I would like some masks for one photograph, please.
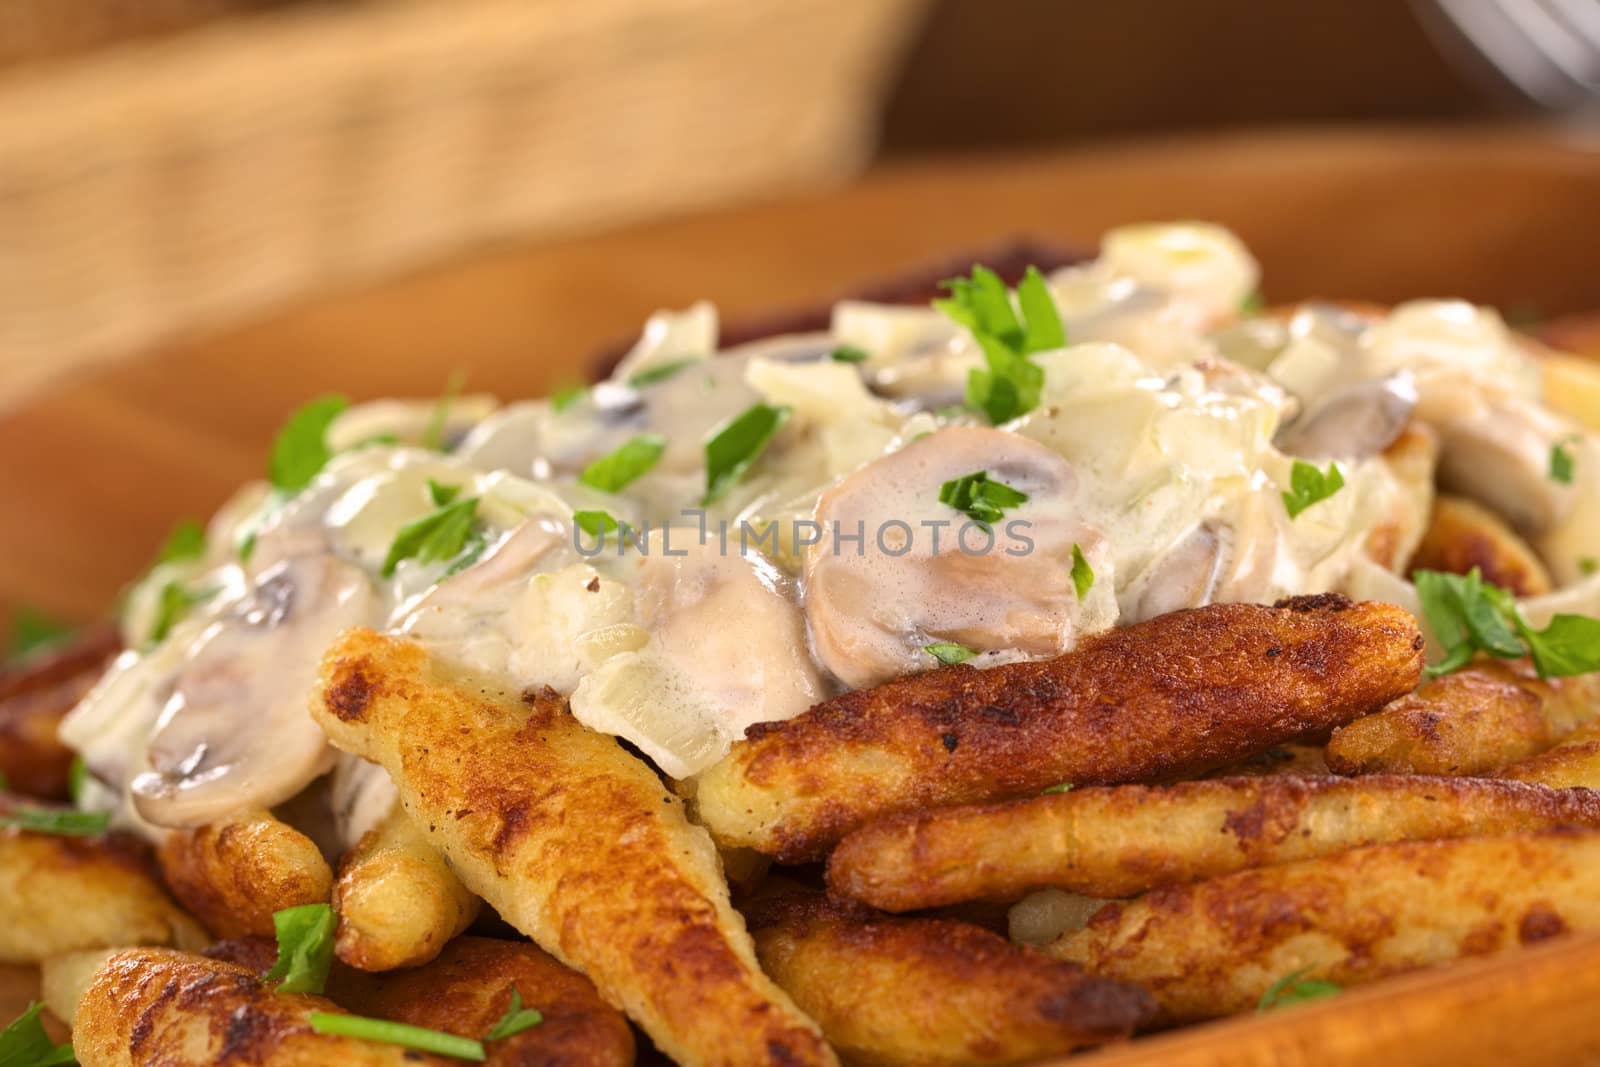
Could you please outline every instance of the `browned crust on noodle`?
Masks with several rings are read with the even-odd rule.
[[[114,954],[96,975],[79,1005],[73,1037],[74,1050],[84,1067],[205,1067],[209,1065],[269,1065],[273,1067],[327,1067],[332,1064],[371,1067],[456,1064],[460,1061],[364,1040],[320,1034],[312,1030],[308,1017],[314,1011],[339,1012],[339,1007],[319,996],[277,993],[245,969],[223,961],[162,949],[134,949]]]
[[[1165,779],[1200,773],[1283,742],[1323,734],[1413,689],[1420,674],[1423,644],[1412,616],[1394,605],[1352,602],[1331,594],[1286,601],[1275,607],[1233,604],[1182,611],[1092,637],[1071,653],[1051,659],[989,668],[949,667],[840,696],[787,722],[758,725],[695,784],[699,813],[721,844],[753,847],[788,861],[816,858],[853,828],[892,812],[1026,794],[1062,781],[1083,784]]]
[[[623,1015],[603,1001],[591,982],[530,943],[461,936],[449,943],[437,958],[420,967],[374,975],[340,969],[328,987],[329,998],[356,1013],[471,1037],[485,1036],[507,1012],[514,987],[524,1007],[539,1010],[543,1022],[514,1036],[487,1044],[489,1067],[628,1067],[636,1054],[632,1031]]]
[[[973,925],[942,919],[892,919],[820,894],[793,892],[762,900],[748,910],[762,965],[822,1027],[829,1040],[850,1063],[892,1065],[976,1065],[1027,1062],[1126,1037],[1154,1012],[1153,1001],[1135,986],[1087,977],[1078,967],[1058,962]]]
[[[1162,888],[1128,903],[1110,903],[1093,915],[1085,929],[1064,935],[1047,950],[1096,974],[1136,982],[1156,996],[1167,1024],[1250,1010],[1273,982],[1300,969],[1347,987],[1463,957],[1501,952],[1567,931],[1600,929],[1600,833],[1560,831],[1545,834],[1386,844],[1277,867],[1245,871],[1189,885]]]
[[[1594,720],[1577,728],[1559,744],[1543,752],[1504,768],[1498,776],[1513,780],[1540,784],[1557,788],[1600,788],[1600,720]]]
[[[107,663],[121,648],[120,638],[115,628],[108,624],[97,624],[87,628],[61,645],[38,651],[13,664],[0,666],[0,702],[23,693],[52,687],[87,674],[91,680],[97,677]]]
[[[169,832],[158,851],[162,872],[171,891],[216,937],[274,936],[273,914],[285,908],[329,901],[333,879],[332,872],[315,844],[305,835],[266,812],[254,812],[194,829]]]
[[[1465,575],[1476,567],[1484,579],[1521,597],[1537,596],[1548,592],[1554,587],[1548,570],[1531,547],[1502,519],[1476,502],[1458,497],[1440,496],[1436,502],[1430,523],[1410,563],[1410,567]]]
[[[96,667],[45,685],[27,687],[0,700],[0,770],[10,791],[43,799],[64,800],[68,797],[70,771],[74,754],[58,737],[58,728],[62,720],[97,680],[100,669]]]
[[[899,815],[871,824],[846,837],[829,859],[828,879],[831,890],[889,911],[915,910],[974,899],[1016,900],[1033,889],[1053,887],[1097,898],[1125,897],[1163,886],[1328,855],[1376,843],[1535,831],[1565,826],[1600,828],[1600,795],[1586,789],[1556,790],[1497,780],[1393,776],[1323,777],[1224,778],[1159,787],[1129,786],[1088,788],[1016,802]]]
[[[731,907],[714,846],[649,767],[608,738],[577,723],[559,695],[547,690],[515,697],[431,658],[420,645],[358,628],[343,634],[326,655],[314,716],[336,746],[383,765],[397,783],[405,809],[468,887],[542,947],[592,979],[607,1001],[623,1008],[667,1054],[684,1063],[731,1065],[772,1060],[799,1065],[835,1062],[817,1030],[760,971],[741,918]]]
[[[1549,748],[1600,714],[1600,674],[1539,680],[1526,661],[1481,660],[1461,670],[1426,682],[1413,694],[1407,694],[1376,713],[1334,731],[1327,747],[1328,767],[1340,774],[1374,774],[1478,775],[1490,773]]]

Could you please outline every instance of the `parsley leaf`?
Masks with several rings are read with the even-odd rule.
[[[865,363],[870,357],[868,352],[858,346],[847,344],[842,344],[833,349],[830,354],[830,359],[834,362],[853,364]]]
[[[579,476],[580,483],[602,491],[614,493],[620,491],[654,467],[665,449],[667,439],[657,434],[645,433],[634,436],[612,452],[588,465]]]
[[[319,1033],[348,1037],[424,1051],[481,1063],[487,1058],[483,1044],[476,1040],[408,1024],[331,1012],[313,1011],[307,1017],[312,1029]]]
[[[11,827],[26,831],[63,836],[93,836],[106,832],[112,814],[107,811],[83,811],[22,805],[0,813],[0,827]]]
[[[1480,651],[1506,660],[1529,656],[1540,678],[1577,675],[1600,670],[1600,620],[1572,614],[1556,614],[1544,630],[1534,630],[1523,617],[1510,593],[1485,581],[1475,567],[1465,576],[1419,569],[1413,577],[1424,614],[1433,633],[1446,650],[1445,658],[1427,669],[1430,676],[1446,674],[1465,666]]]
[[[192,519],[179,520],[171,531],[159,552],[157,559],[157,563],[180,562],[198,559],[203,556],[206,545],[205,529],[201,523]]]
[[[1037,407],[1043,383],[1043,370],[1026,358],[1032,353],[1059,348],[1065,345],[1065,332],[1047,283],[1037,268],[1030,265],[1016,291],[1019,319],[1004,283],[994,271],[977,264],[968,278],[954,278],[940,284],[951,291],[951,297],[934,301],[934,306],[971,332],[984,354],[987,368],[971,370],[966,389],[967,405],[985,413],[994,424],[1009,421]]]
[[[1042,795],[1061,794],[1069,792],[1074,789],[1074,784],[1069,782],[1063,782],[1046,788],[1042,790]]]
[[[450,409],[465,384],[465,372],[458,368],[448,378],[445,389],[432,411],[428,422],[420,435],[419,442],[422,447],[440,451],[447,451],[445,439]]]
[[[391,577],[402,560],[414,558],[423,563],[447,560],[474,549],[481,551],[483,543],[476,515],[478,497],[469,497],[446,504],[435,511],[401,527],[385,559],[381,572],[383,577]],[[459,561],[451,573],[470,563],[472,556]]]
[[[603,538],[605,534],[619,528],[619,523],[610,513],[603,510],[579,510],[574,512],[573,518],[576,525],[582,530],[592,536]]]
[[[1071,576],[1077,597],[1081,602],[1094,584],[1095,576],[1078,543],[1074,543],[1072,550],[1072,559]]]
[[[461,487],[456,485],[447,485],[430,478],[426,484],[430,501],[437,507],[443,507],[453,502],[459,495]]]
[[[990,480],[988,471],[978,471],[944,483],[940,489],[938,499],[954,509],[962,512],[972,519],[987,526],[1003,517],[1004,509],[1018,507],[1029,499],[1027,494],[1001,482]]]
[[[1241,299],[1238,306],[1238,314],[1242,317],[1248,317],[1258,315],[1265,310],[1266,304],[1263,294],[1258,290],[1254,290]]]
[[[27,607],[20,607],[12,620],[8,652],[9,659],[20,658],[38,650],[58,644],[73,633],[73,627]]]
[[[538,1025],[543,1021],[542,1013],[536,1009],[523,1008],[519,991],[513,986],[511,990],[511,998],[507,1011],[489,1032],[486,1039],[491,1041],[502,1040]]]
[[[549,399],[552,410],[557,413],[561,413],[571,408],[583,399],[587,394],[587,388],[582,385],[574,385],[562,389],[552,394]]]
[[[216,589],[192,592],[176,581],[168,581],[161,589],[158,595],[156,615],[148,639],[148,645],[158,644],[168,636],[175,625],[183,619],[193,607],[215,596]]]
[[[1600,571],[1600,559],[1590,556],[1585,556],[1578,559],[1578,568],[1581,575],[1586,576],[1591,576]]]
[[[88,770],[82,756],[75,756],[69,766],[68,777],[68,789],[69,797],[75,805],[80,803],[85,789],[88,783]]]
[[[923,645],[923,650],[945,665],[954,665],[962,663],[976,656],[976,651],[960,644],[945,642]]]
[[[1293,1004],[1329,996],[1342,992],[1343,987],[1331,981],[1306,977],[1313,968],[1307,967],[1295,971],[1274,982],[1264,993],[1257,1006],[1257,1012],[1265,1012]]]
[[[629,377],[625,382],[630,388],[638,389],[671,379],[688,367],[699,361],[693,358],[683,358],[662,363],[637,372]]]
[[[31,1001],[28,1008],[0,1033],[0,1067],[56,1067],[76,1062],[71,1043],[57,1045],[48,1036],[39,1017],[44,1005]]]
[[[706,506],[721,498],[757,460],[789,418],[792,408],[758,403],[730,419],[713,431],[704,444],[708,482],[700,505]]]
[[[1570,447],[1581,439],[1574,435],[1561,440],[1552,445],[1549,456],[1547,475],[1551,480],[1564,485],[1572,485],[1574,478],[1574,457]]]
[[[348,399],[339,395],[327,395],[310,401],[293,413],[280,431],[272,447],[268,466],[269,479],[274,487],[293,493],[305,488],[326,464],[331,455],[325,440],[326,430],[335,418],[348,407]]]
[[[274,967],[263,977],[269,981],[279,981],[278,992],[321,994],[324,990],[334,951],[335,917],[331,904],[315,903],[278,910],[273,916],[278,952]]]
[[[1295,460],[1291,470],[1291,489],[1280,494],[1291,520],[1311,506],[1332,496],[1344,486],[1344,478],[1336,462],[1330,462],[1326,471],[1321,471],[1313,465],[1300,460]]]

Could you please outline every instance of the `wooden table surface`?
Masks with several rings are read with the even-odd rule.
[[[1019,234],[1090,243],[1106,227],[1128,220],[1203,216],[1233,225],[1264,260],[1266,295],[1275,301],[1330,294],[1387,301],[1414,295],[1457,295],[1550,313],[1600,307],[1600,156],[1528,131],[1394,131],[1203,139],[1015,161],[903,166],[831,193],[537,247],[504,247],[358,293],[336,294],[222,336],[184,340],[16,404],[0,420],[0,605],[26,604],[77,619],[100,613],[123,581],[140,569],[175,517],[208,514],[239,481],[261,470],[266,442],[286,410],[325,389],[362,397],[436,393],[453,367],[467,370],[471,387],[515,398],[576,379],[595,347],[626,338],[652,309],[713,297],[731,317],[807,303],[858,282]],[[1145,1041],[1079,1063],[1113,1065],[1377,1063],[1579,1063],[1600,1058],[1600,939],[1581,938],[1511,958],[1414,978],[1257,1021],[1246,1019]],[[32,974],[0,967],[0,1018],[32,993]]]

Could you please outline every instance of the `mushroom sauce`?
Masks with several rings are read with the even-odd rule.
[[[1585,572],[1600,553],[1600,456],[1574,425],[1542,406],[1539,367],[1494,312],[1457,302],[1415,301],[1380,317],[1312,304],[1283,319],[1240,312],[1257,288],[1257,266],[1233,235],[1209,225],[1135,226],[1110,233],[1096,261],[1058,271],[1044,282],[1067,341],[1020,357],[1039,369],[1036,403],[998,426],[962,400],[991,353],[983,338],[942,310],[842,302],[828,334],[781,337],[718,353],[716,312],[707,304],[655,316],[611,379],[577,395],[497,406],[486,397],[377,402],[343,410],[325,430],[329,460],[303,490],[247,486],[211,522],[202,559],[160,564],[129,594],[122,621],[129,650],[62,726],[106,796],[120,797],[120,821],[149,833],[281,804],[316,783],[348,843],[388,812],[395,795],[381,772],[331,750],[305,710],[323,650],[339,630],[359,623],[398,633],[519,690],[548,686],[566,695],[581,722],[631,742],[672,779],[688,779],[718,760],[752,723],[790,718],[834,693],[963,659],[978,667],[1067,652],[1086,634],[1189,606],[1335,590],[1416,606],[1404,565],[1428,523],[1433,477],[1407,477],[1402,446],[1437,447],[1441,483],[1498,511],[1538,547],[1562,588],[1522,607],[1538,623],[1557,610],[1595,613],[1600,587]],[[1577,454],[1575,485],[1548,477],[1550,450],[1563,442]],[[157,641],[158,618],[173,589],[187,610]]]

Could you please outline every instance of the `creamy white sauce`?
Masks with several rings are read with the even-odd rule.
[[[1410,583],[1365,558],[1366,539],[1399,511],[1429,503],[1380,454],[1412,419],[1438,432],[1445,480],[1507,514],[1534,538],[1560,581],[1574,584],[1600,549],[1600,450],[1540,403],[1538,369],[1493,312],[1452,301],[1405,304],[1381,321],[1326,306],[1306,306],[1288,322],[1236,317],[1259,272],[1237,239],[1218,227],[1187,224],[1114,230],[1098,260],[1048,278],[1070,345],[1031,357],[1045,374],[1039,407],[1001,428],[960,407],[969,373],[985,361],[976,340],[937,310],[841,302],[826,333],[774,339],[719,353],[717,315],[709,303],[655,316],[612,378],[568,403],[457,398],[439,420],[434,404],[388,401],[347,410],[327,435],[337,454],[308,488],[290,497],[250,485],[212,520],[204,559],[158,567],[131,594],[123,622],[131,647],[62,727],[97,777],[124,795],[129,824],[184,825],[288,798],[335,762],[302,708],[324,647],[339,628],[360,623],[411,636],[442,657],[524,689],[548,686],[567,696],[579,720],[632,742],[672,778],[690,777],[719,759],[750,724],[787,718],[835,692],[935,666],[927,644],[966,645],[978,666],[1057,654],[1098,630],[1188,606],[1341,589],[1414,604]],[[789,421],[722,499],[704,509],[706,441],[756,402],[789,408]],[[430,483],[478,501],[470,548],[451,560],[388,559],[399,530],[437,510]],[[393,788],[376,768],[342,757],[331,781],[332,816],[349,843],[393,808]],[[1028,496],[991,526],[996,542],[983,553],[966,517],[938,499],[943,483],[979,472]],[[665,446],[654,468],[616,494],[583,484],[588,466],[639,435],[657,435]],[[1345,488],[1291,519],[1281,499],[1299,455],[1339,466]],[[160,644],[147,643],[167,584],[206,595]],[[573,511],[604,511],[645,534],[596,541],[573,531]],[[1543,468],[1553,444],[1573,438],[1579,485],[1552,485]],[[1595,599],[1593,578],[1529,605],[1532,615]],[[1081,596],[1072,579],[1075,547],[1094,577]],[[844,343],[866,351],[862,364],[829,358]],[[419,447],[440,426],[448,453]],[[255,553],[241,565],[237,547],[250,536]]]

